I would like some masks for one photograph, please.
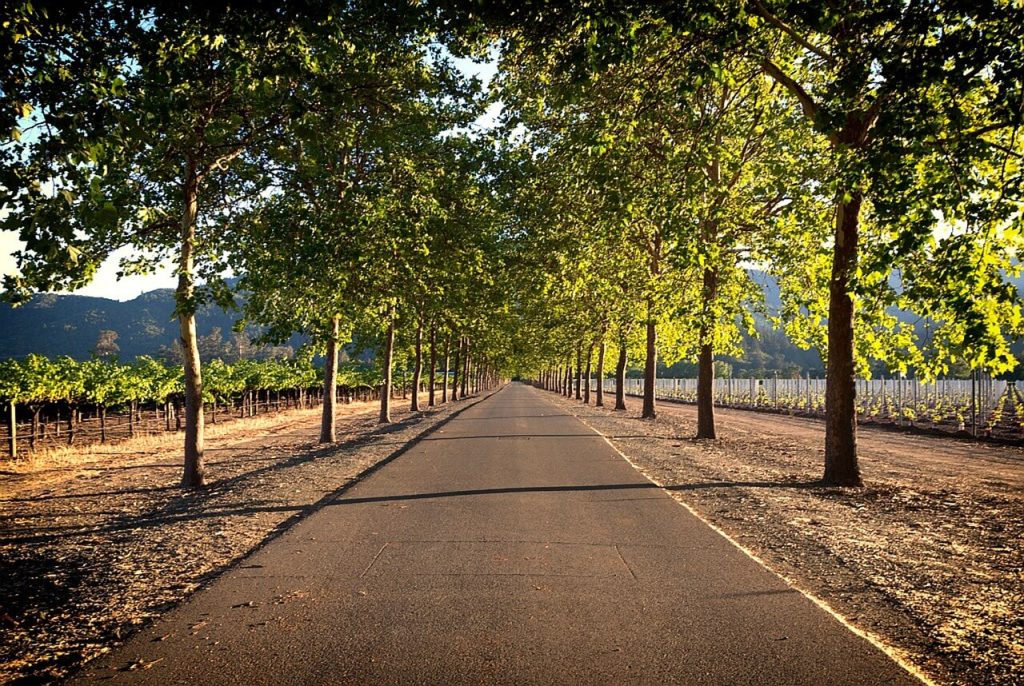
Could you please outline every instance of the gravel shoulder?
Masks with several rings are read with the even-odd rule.
[[[383,427],[376,423],[376,403],[342,405],[338,425],[341,442],[331,446],[317,446],[320,410],[294,410],[250,426],[241,421],[207,441],[206,457],[211,483],[204,491],[190,492],[178,488],[181,469],[179,438],[157,446],[150,442],[121,444],[106,457],[93,455],[81,463],[0,474],[0,684],[45,684],[59,681],[83,664],[119,644],[145,624],[182,601],[209,580],[317,508],[320,502],[356,481],[366,471],[403,451],[408,445],[458,411],[478,401],[478,397],[414,414],[404,409],[393,413],[395,423]]]
[[[718,409],[718,441],[695,440],[696,412],[694,406],[660,403],[657,421],[639,419],[639,399],[628,399],[626,413],[592,407],[553,395],[561,404],[606,436],[645,473],[799,587],[821,599],[852,624],[872,634],[941,684],[1020,684],[1024,676],[1024,449],[1014,447],[862,428],[858,437],[865,488],[824,488],[819,484],[823,462],[824,425],[818,420]]]

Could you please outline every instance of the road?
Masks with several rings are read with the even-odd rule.
[[[887,656],[738,549],[642,476],[601,437],[531,387],[513,384],[459,414],[401,455],[274,540],[111,654],[88,666],[76,682],[152,684],[585,684],[907,684],[920,683]]]

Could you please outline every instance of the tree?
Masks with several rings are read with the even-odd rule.
[[[11,209],[4,224],[19,230],[28,247],[18,255],[21,274],[4,280],[9,297],[22,298],[32,290],[74,287],[88,280],[98,263],[122,246],[134,246],[138,255],[121,266],[124,273],[143,270],[172,255],[177,265],[176,307],[184,360],[186,413],[184,486],[195,487],[205,484],[201,371],[194,313],[205,299],[228,300],[219,278],[225,246],[218,219],[244,195],[255,193],[250,170],[259,160],[259,149],[275,139],[279,123],[290,115],[289,87],[303,64],[302,32],[295,22],[273,21],[259,10],[190,13],[186,10],[137,11],[95,2],[88,10],[107,19],[89,27],[115,46],[92,57],[93,38],[76,30],[77,22],[53,23],[49,34],[33,36],[27,54],[37,68],[21,91],[27,99],[25,111],[39,113],[38,133],[21,138],[6,158],[4,184]],[[56,96],[52,85],[68,67],[66,52],[83,85]],[[97,120],[83,128],[80,111]],[[208,288],[197,288],[197,277],[207,277]]]

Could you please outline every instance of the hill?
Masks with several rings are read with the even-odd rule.
[[[0,304],[0,359],[38,353],[51,357],[67,355],[80,360],[87,359],[95,353],[116,355],[125,360],[141,355],[173,356],[178,337],[178,324],[174,316],[174,292],[168,288],[145,293],[132,300],[123,302],[108,299],[75,295],[40,294],[24,305],[14,308],[7,304]],[[227,312],[214,305],[205,305],[197,314],[197,329],[204,357],[236,358],[284,355],[303,341],[296,336],[283,348],[254,347],[252,340],[259,332],[251,326],[241,333],[233,333],[232,329],[238,317],[236,312]]]

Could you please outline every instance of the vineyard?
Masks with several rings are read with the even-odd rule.
[[[910,426],[952,433],[1017,441],[1024,438],[1024,399],[1014,383],[982,376],[974,379],[940,379],[927,383],[916,379],[886,378],[857,381],[857,414],[859,422],[895,426]],[[775,377],[762,379],[750,378],[718,378],[714,384],[714,401],[717,406],[819,417],[825,417],[825,380],[808,378],[786,379]],[[655,395],[658,399],[689,403],[697,403],[697,379],[660,378],[656,380]],[[644,379],[626,379],[625,392],[629,395],[643,396]],[[606,378],[604,392],[614,394],[615,380]],[[596,388],[596,379],[591,381],[591,387]]]
[[[1,437],[11,459],[25,452],[61,446],[103,443],[142,435],[181,430],[183,421],[184,385],[182,369],[145,356],[128,363],[97,360],[78,362],[66,356],[52,360],[33,354],[22,361],[10,359],[0,362],[0,395],[6,409]],[[204,408],[207,419],[214,424],[288,409],[316,407],[322,402],[322,371],[305,360],[244,360],[231,365],[215,360],[204,368]],[[374,370],[353,368],[341,371],[336,391],[339,402],[379,399],[380,373]]]

